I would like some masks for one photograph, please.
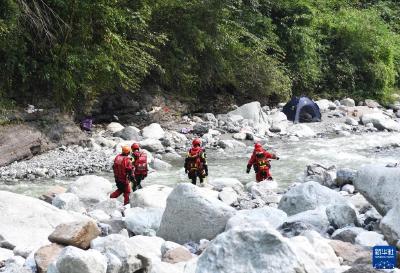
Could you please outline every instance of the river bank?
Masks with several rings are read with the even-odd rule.
[[[371,247],[377,244],[396,245],[399,237],[395,205],[400,199],[398,192],[392,188],[399,183],[399,168],[394,167],[400,155],[400,134],[397,130],[398,119],[392,110],[368,106],[338,105],[328,101],[319,101],[323,116],[321,123],[295,124],[287,121],[278,109],[269,109],[256,103],[243,106],[226,115],[201,114],[181,119],[166,126],[152,124],[141,129],[116,123],[97,127],[88,137],[89,146],[62,146],[55,150],[0,168],[0,189],[37,196],[50,189],[45,199],[49,204],[37,199],[0,190],[0,203],[6,217],[0,222],[1,249],[4,272],[94,273],[103,272],[199,273],[204,272],[347,272],[373,272],[370,259]],[[110,170],[112,159],[123,144],[138,142],[147,150],[152,170],[144,182],[145,188],[132,194],[130,206],[122,214],[120,201],[108,199],[108,195],[114,187]],[[210,175],[205,189],[188,184],[182,166],[184,153],[195,134],[200,135],[209,155]],[[276,183],[254,183],[254,174],[245,175],[245,165],[255,141],[262,143],[264,147],[279,154],[281,160],[273,162],[272,172]],[[255,247],[259,250],[256,255],[250,254]],[[18,234],[36,234],[27,238]]]

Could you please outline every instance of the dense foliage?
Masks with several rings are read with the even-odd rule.
[[[179,95],[185,98],[193,98],[212,93],[227,93],[252,99],[275,102],[286,99],[292,94],[306,94],[316,97],[332,97],[351,96],[359,99],[367,97],[384,101],[399,88],[400,52],[400,5],[394,0],[154,0],[1,0],[0,8],[0,97],[13,99],[19,102],[36,102],[44,98],[66,109],[75,109],[79,106],[86,106],[95,100],[99,94],[124,90],[135,92],[149,85],[158,86],[165,92]]]

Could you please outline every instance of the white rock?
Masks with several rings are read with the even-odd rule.
[[[62,194],[58,194],[54,199],[53,198],[52,205],[60,209],[69,210],[73,211],[80,212],[84,211],[84,208],[81,207],[79,197],[76,195],[72,193],[60,193]]]
[[[336,180],[335,182],[337,186],[342,186],[346,184],[352,184],[355,179],[356,174],[357,176],[357,171],[352,169],[346,168],[341,168],[337,170],[336,175]]]
[[[143,127],[142,134],[144,138],[162,139],[165,135],[165,132],[158,123],[153,123],[148,126],[144,128]]]
[[[343,227],[345,228],[338,229],[332,234],[331,238],[334,240],[340,240],[346,242],[348,242],[353,244],[355,243],[355,239],[360,233],[365,232],[365,230],[361,228],[357,227]]]
[[[349,107],[354,107],[355,105],[355,101],[353,99],[349,98],[344,98],[346,99],[342,99],[340,102],[341,105]]]
[[[220,177],[218,178],[213,178],[208,181],[208,184],[212,186],[214,190],[220,191],[225,187],[230,187],[234,189],[235,191],[239,192],[243,191],[243,185],[239,180],[235,178],[230,178]]]
[[[362,115],[361,120],[364,125],[371,123],[379,130],[385,130],[396,131],[400,131],[400,123],[395,121],[391,119],[387,116],[380,112],[376,113],[374,113],[366,114]]]
[[[346,192],[350,194],[353,194],[355,190],[355,187],[353,185],[347,184],[343,186],[341,190]]]
[[[113,133],[115,133],[122,130],[123,128],[124,130],[124,126],[123,126],[119,123],[115,122],[111,122],[111,123],[107,125],[107,130]]]
[[[164,210],[163,208],[144,208],[137,207],[133,208],[128,208],[125,212],[125,218],[124,220],[128,229],[132,232],[137,235],[145,235],[149,234],[151,229],[155,232],[158,230]]]
[[[173,167],[172,166],[172,165],[162,160],[155,158],[150,166],[156,170],[167,170]]]
[[[227,222],[225,230],[226,230],[240,226],[247,225],[252,225],[256,222],[268,222],[272,227],[277,228],[283,224],[287,219],[287,214],[279,209],[271,207],[264,207],[248,210],[241,210],[237,212],[235,216],[231,217]]]
[[[153,237],[138,235],[130,238],[129,237],[128,243],[140,254],[151,259],[153,261],[161,261],[162,256],[161,249],[161,248],[165,241],[161,238],[153,236]]]
[[[279,203],[281,198],[282,197],[273,191],[276,190],[278,186],[276,181],[263,181],[261,182],[257,182],[250,186],[249,190],[250,192],[254,198],[258,198],[260,199],[267,204],[274,203]]]
[[[101,202],[109,199],[109,193],[112,192],[113,186],[108,180],[102,177],[97,176],[93,175],[87,175],[79,178],[76,181],[72,182],[68,188],[67,192],[72,193],[78,196],[81,202],[88,206],[94,205]]]
[[[97,210],[90,211],[88,214],[90,217],[98,221],[103,222],[101,221],[106,221],[110,219],[110,215],[109,215],[102,210],[96,209]]]
[[[8,259],[14,256],[14,255],[13,251],[8,249],[2,248],[0,248],[0,261],[3,261]]]
[[[107,261],[106,257],[102,255],[99,251],[91,249],[86,251],[80,249],[72,246],[68,246],[62,250],[58,258],[56,263],[56,267],[59,273],[106,273],[107,269]]]
[[[168,196],[169,196],[173,189],[167,186],[154,184],[155,185],[150,185],[136,191],[131,194],[130,202],[132,207],[140,207],[147,208],[145,207],[160,208],[165,208]]]
[[[268,123],[268,119],[266,115],[262,110],[261,106],[259,102],[252,102],[243,105],[235,110],[228,113],[229,117],[230,116],[238,115],[246,119],[253,121],[255,125],[262,124],[266,124]]]
[[[365,212],[367,209],[371,207],[370,203],[359,193],[357,193],[349,198],[348,200],[359,212],[361,211]]]
[[[147,150],[151,152],[164,152],[165,150],[165,149],[161,142],[157,139],[153,138],[149,138],[139,142],[139,143],[142,148]]]
[[[279,204],[279,209],[285,211],[288,215],[292,215],[303,211],[315,209],[321,206],[327,206],[333,204],[339,204],[347,202],[340,194],[328,188],[323,186],[316,182],[311,181],[296,186],[292,188],[287,192],[283,196]]]
[[[226,187],[220,192],[219,192],[218,196],[221,201],[230,206],[237,202],[238,200],[238,195],[234,189],[230,187]]]
[[[313,229],[318,232],[324,234],[327,230],[329,226],[330,225],[329,220],[326,214],[326,210],[323,206],[313,210],[309,210],[293,215],[289,216],[285,222],[290,223],[301,222],[305,224],[311,229]]]
[[[337,229],[338,228],[342,228],[348,226],[357,226],[358,224],[358,215],[354,208],[350,205],[348,203],[345,203],[341,204],[335,204],[331,205],[326,208],[326,211],[330,224]]]
[[[232,135],[232,139],[233,138],[237,140],[245,140],[246,138],[246,133],[236,133]]]
[[[288,126],[287,132],[289,135],[293,135],[301,138],[306,137],[304,138],[311,137],[317,136],[316,135],[316,133],[308,126],[304,124],[294,124],[289,127]]]
[[[208,273],[212,272],[225,273],[260,272],[277,273],[281,273],[283,268],[285,273],[310,272],[320,272],[320,269],[315,262],[315,257],[322,254],[318,253],[313,255],[313,258],[308,256],[317,251],[312,248],[305,252],[303,247],[292,246],[294,242],[285,238],[266,223],[257,223],[254,227],[248,226],[230,229],[217,237],[199,258],[197,264],[196,273]],[[256,249],[256,255],[253,254]],[[326,261],[326,264],[332,264]],[[333,259],[335,256],[329,259]]]
[[[185,243],[191,241],[197,242],[201,239],[212,239],[217,235],[224,230],[227,221],[235,212],[235,210],[222,202],[212,197],[207,197],[201,194],[198,187],[190,184],[178,184],[167,199],[167,206],[163,215],[160,228],[156,234],[164,239],[180,243]]]
[[[34,249],[49,243],[47,237],[53,232],[54,227],[62,223],[67,223],[86,218],[78,214],[59,209],[41,200],[5,191],[0,191],[0,202],[1,214],[2,216],[0,220],[0,233],[4,238],[7,241],[13,245],[25,248]]]
[[[233,152],[242,152],[246,150],[246,145],[243,143],[239,141],[235,140],[220,140],[218,143],[219,146],[226,150]]]
[[[355,243],[364,246],[369,247],[373,247],[378,245],[382,246],[383,245],[387,245],[387,243],[384,239],[384,236],[376,232],[372,231],[367,231],[360,233],[355,239]]]
[[[383,218],[380,223],[380,228],[386,239],[391,245],[394,245],[399,241],[400,237],[400,205],[396,204]]]
[[[318,106],[321,112],[325,112],[332,109],[336,109],[336,105],[333,102],[326,99],[322,99],[314,102],[318,105]]]
[[[91,248],[99,251],[108,257],[108,269],[112,268],[116,271],[111,272],[135,272],[144,267],[141,260],[137,257],[138,253],[136,246],[130,243],[129,239],[121,235],[117,234],[112,234],[106,237],[99,237],[95,239],[91,242]]]
[[[181,245],[171,241],[166,241],[162,244],[161,249],[161,253],[163,257],[165,253],[170,250],[180,247],[182,247]]]
[[[374,165],[366,165],[359,170],[354,182],[355,188],[384,216],[395,204],[400,204],[400,168],[391,168]]]
[[[306,255],[305,259],[307,258],[315,262],[315,265],[321,270],[336,268],[340,266],[339,258],[336,255],[333,249],[329,244],[329,240],[325,239],[318,233],[314,231],[305,231],[302,236],[298,236],[290,238],[292,245],[297,249],[297,253],[301,255]]]

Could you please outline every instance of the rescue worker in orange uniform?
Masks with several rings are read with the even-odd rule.
[[[249,173],[252,165],[256,173],[256,182],[260,182],[264,180],[272,180],[272,176],[270,170],[271,167],[269,158],[270,159],[274,159],[279,160],[279,157],[278,157],[274,154],[268,152],[264,149],[263,148],[261,144],[257,143],[256,142],[253,153],[249,161],[248,160],[247,168],[246,172]]]
[[[133,191],[135,191],[142,188],[141,182],[147,177],[148,171],[147,155],[144,151],[140,151],[140,147],[138,143],[134,143],[131,147],[132,151],[132,156],[131,160],[134,167],[134,176],[133,187]]]
[[[110,194],[110,198],[118,198],[122,193],[124,197],[124,205],[129,204],[129,196],[131,191],[130,182],[133,178],[133,174],[134,168],[130,159],[129,156],[131,149],[129,146],[122,146],[122,153],[116,156],[114,160],[113,168],[115,181],[116,182],[117,190]]]
[[[201,184],[203,185],[204,179],[208,174],[208,167],[207,163],[205,150],[201,146],[201,141],[199,138],[195,138],[192,143],[192,146],[189,150],[184,164],[185,171],[188,175],[189,179],[191,179],[192,184],[196,185],[197,176],[199,179]]]

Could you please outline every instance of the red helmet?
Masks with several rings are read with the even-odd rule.
[[[133,143],[131,147],[132,151],[135,150],[139,150],[140,148],[140,147],[138,143],[134,143],[134,145]]]
[[[201,146],[201,139],[197,138],[196,138],[192,141],[192,145],[195,146]]]
[[[257,152],[261,152],[263,149],[262,145],[260,143],[256,143],[254,147],[254,150]]]

